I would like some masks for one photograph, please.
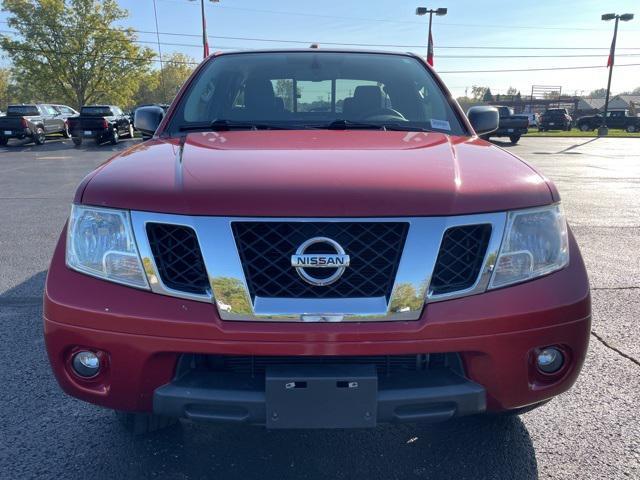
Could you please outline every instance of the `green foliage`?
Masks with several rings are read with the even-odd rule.
[[[125,105],[130,104],[141,80],[148,71],[154,55],[153,50],[136,46],[134,32],[130,29],[115,27],[114,23],[128,17],[127,11],[120,8],[115,0],[3,0],[3,10],[9,13],[8,26],[18,32],[17,37],[1,36],[0,46],[12,60],[14,76],[18,79],[18,94],[23,100],[36,101],[55,101],[78,107],[84,104],[105,102]]]
[[[193,72],[194,66],[197,62],[192,58],[182,53],[174,53],[163,59],[163,68],[150,71],[144,75],[134,99],[135,105],[153,103],[171,103],[176,94],[182,85]]]
[[[484,102],[489,102],[493,101],[493,97],[490,88],[487,88],[482,98]]]
[[[589,93],[588,97],[593,98],[605,98],[606,94],[606,88],[601,88],[594,90]]]
[[[241,282],[235,278],[221,277],[217,277],[212,280],[216,293],[216,300],[231,307],[234,313],[242,313],[247,314],[251,313],[252,309],[248,299],[245,294],[245,289]]]

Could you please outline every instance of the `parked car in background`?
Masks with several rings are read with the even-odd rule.
[[[640,117],[630,115],[627,110],[607,112],[606,127],[613,129],[623,129],[630,133],[636,132],[640,132]],[[603,114],[596,114],[596,115],[580,117],[576,122],[576,127],[582,131],[591,131],[603,125]]]
[[[555,109],[549,109],[544,112],[539,119],[538,128],[539,131],[557,130],[562,130],[571,131],[572,119],[566,108],[557,108]]]
[[[125,115],[119,107],[111,105],[91,105],[82,107],[79,116],[69,118],[69,124],[74,144],[79,147],[85,139],[92,139],[97,145],[108,141],[112,144],[117,144],[121,135],[133,138],[134,134],[133,124],[129,116]]]
[[[0,145],[6,145],[11,138],[22,139],[30,139],[35,143],[39,145],[43,144],[46,139],[46,135],[53,134],[61,134],[67,138],[70,136],[68,121],[69,115],[61,113],[59,107],[65,107],[74,112],[76,111],[67,106],[47,104],[17,104],[8,106],[6,116],[0,118]]]
[[[499,126],[497,130],[488,134],[483,135],[482,138],[487,139],[487,140],[492,137],[509,137],[510,141],[514,144],[518,142],[522,135],[528,133],[529,120],[527,115],[515,115],[512,108],[504,106],[496,106],[499,114]]]
[[[537,127],[539,122],[539,117],[541,116],[537,113],[527,113],[528,121],[529,122],[528,126],[531,127]]]

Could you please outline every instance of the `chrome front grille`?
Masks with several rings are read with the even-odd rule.
[[[132,211],[130,216],[149,283],[153,292],[192,300],[215,303],[221,319],[239,321],[290,321],[319,322],[417,320],[421,315],[424,304],[481,293],[486,290],[504,231],[507,213],[495,213],[449,217],[298,219],[285,219],[185,216]],[[335,237],[351,258],[351,263],[336,282],[327,286],[303,284],[291,264],[292,255],[301,243],[315,236]]]
[[[408,228],[408,223],[390,222],[260,222],[234,222],[232,226],[251,297],[280,298],[351,298],[390,297],[393,284]],[[313,237],[328,237],[338,242],[351,257],[351,265],[337,282],[326,286],[316,286],[305,283],[291,266],[291,257],[302,243]]]

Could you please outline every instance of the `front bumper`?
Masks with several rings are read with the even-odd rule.
[[[69,270],[64,263],[64,238],[57,246],[47,280],[44,303],[44,324],[46,344],[53,371],[61,387],[69,394],[87,401],[118,410],[146,412],[154,411],[154,400],[168,391],[174,379],[178,360],[182,354],[330,356],[390,355],[455,352],[461,357],[466,380],[485,389],[486,410],[495,411],[514,409],[544,401],[569,389],[579,374],[589,343],[591,315],[588,279],[577,245],[570,236],[571,261],[567,268],[534,281],[469,297],[429,304],[418,321],[356,323],[286,323],[221,321],[214,305],[159,295],[103,281]],[[71,355],[80,347],[105,351],[105,366],[99,377],[82,381],[69,368]],[[540,377],[531,362],[537,348],[559,344],[567,354],[566,368],[557,377]],[[160,401],[155,408],[156,412],[170,413]],[[260,423],[260,417],[253,415],[252,420]]]

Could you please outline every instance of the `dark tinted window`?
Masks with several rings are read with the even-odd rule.
[[[190,125],[201,125],[216,120],[247,122],[277,123],[291,128],[318,127],[336,120],[344,120],[379,125],[400,124],[403,128],[437,130],[455,134],[465,134],[464,129],[440,87],[430,73],[419,60],[411,56],[383,54],[323,52],[277,52],[222,55],[210,61],[181,101],[169,127],[173,132]]]
[[[86,116],[96,116],[100,117],[107,116],[113,116],[111,109],[109,107],[95,106],[89,106],[87,107],[82,107],[80,114]]]
[[[10,115],[17,116],[36,116],[40,114],[38,108],[33,105],[9,105],[7,111],[7,115],[12,116]]]

